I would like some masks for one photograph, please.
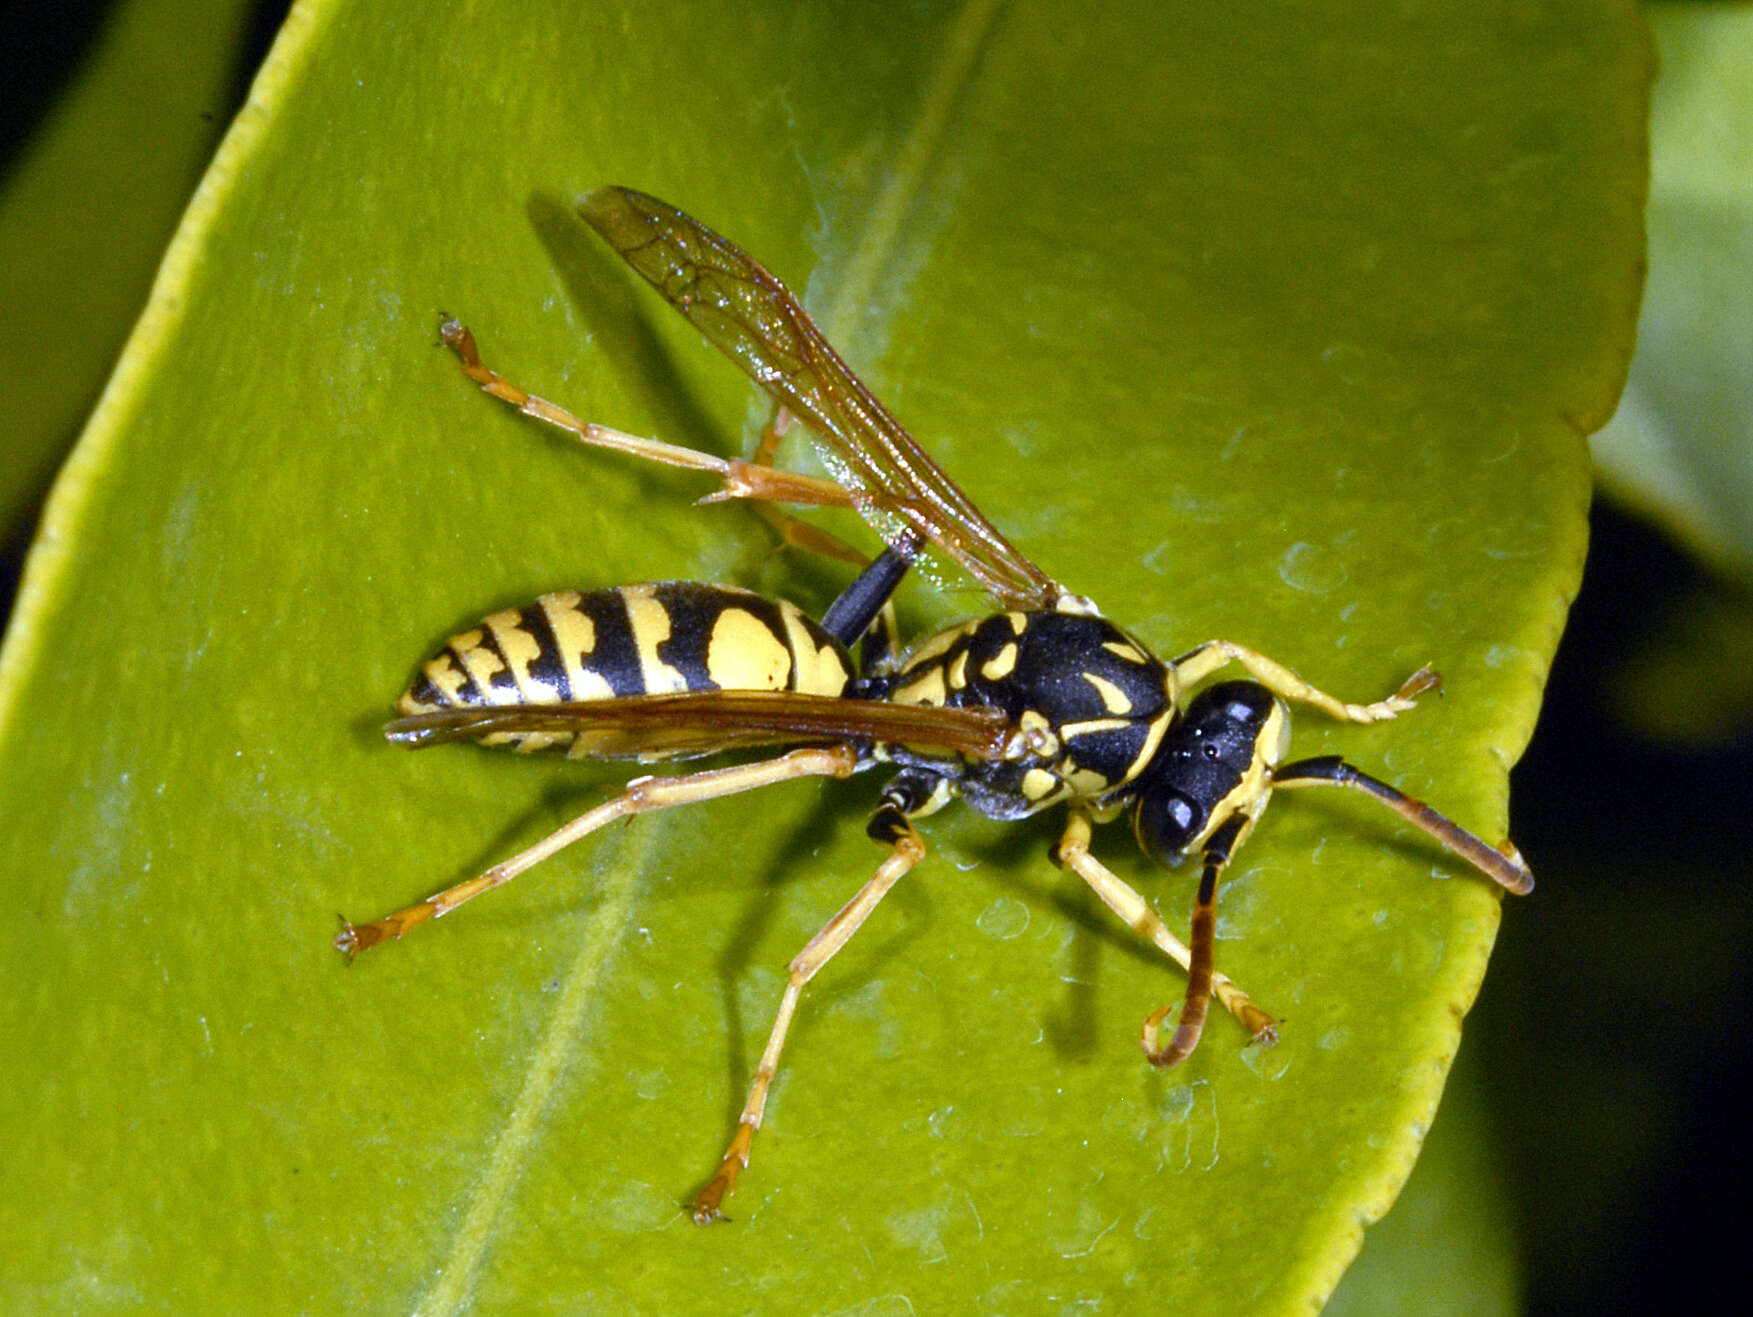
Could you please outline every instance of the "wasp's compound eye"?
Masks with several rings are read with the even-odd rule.
[[[1134,817],[1134,829],[1139,845],[1151,858],[1164,865],[1177,864],[1189,842],[1196,837],[1205,824],[1207,812],[1198,802],[1178,790],[1164,789],[1142,793]]]

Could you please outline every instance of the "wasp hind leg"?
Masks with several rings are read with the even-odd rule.
[[[779,442],[796,418],[781,406],[765,427],[753,461],[733,460],[625,432],[585,420],[503,378],[482,361],[471,330],[448,316],[440,325],[441,341],[457,355],[464,374],[489,394],[525,414],[569,432],[582,443],[681,468],[703,471],[720,477],[722,487],[698,500],[703,504],[739,498],[753,500],[756,512],[771,526],[783,545],[861,567],[873,565],[871,557],[831,532],[780,511],[773,503],[784,502],[812,506],[854,506],[849,493],[839,484],[774,467]],[[921,547],[916,535],[901,540],[895,549],[910,562]],[[894,629],[892,609],[882,615],[891,633]]]
[[[690,1212],[695,1223],[705,1225],[723,1219],[722,1205],[748,1164],[752,1140],[762,1121],[766,1100],[803,988],[847,944],[899,879],[925,858],[926,846],[910,820],[938,809],[949,797],[948,783],[920,770],[904,770],[885,789],[882,802],[866,829],[873,839],[890,848],[890,854],[860,889],[813,937],[788,965],[788,981],[735,1132],[713,1177],[695,1198]]]
[[[891,595],[924,546],[918,532],[904,528],[876,560],[825,529],[782,512],[770,502],[756,502],[753,507],[780,539],[781,545],[860,566],[862,572],[836,600],[822,619],[824,627],[849,648],[862,638],[861,665],[869,673],[888,663],[899,650],[898,627]],[[778,407],[764,430],[751,467],[772,470],[780,440],[796,419],[783,407]],[[723,491],[700,500],[704,504],[732,496]],[[866,608],[865,600],[877,600]]]
[[[447,914],[469,900],[507,882],[571,844],[621,818],[735,794],[807,776],[849,777],[857,768],[856,753],[849,747],[796,750],[771,760],[671,777],[644,778],[629,783],[618,796],[580,815],[534,845],[477,876],[378,920],[356,925],[343,918],[334,944],[348,959],[383,942],[399,939],[417,926]]]
[[[482,361],[472,331],[453,318],[446,317],[440,327],[441,341],[457,355],[463,372],[487,393],[523,413],[562,429],[586,445],[616,451],[666,465],[707,472],[720,478],[721,486],[702,502],[738,498],[816,506],[852,507],[851,495],[836,482],[773,468],[759,460],[755,462],[724,458],[588,422],[503,378]],[[857,553],[842,544],[843,553],[825,545],[832,537],[822,533],[819,539],[804,538],[802,546],[839,557]]]
[[[871,561],[867,555],[843,539],[820,527],[782,512],[768,500],[755,502],[754,509],[776,533],[783,546],[802,550],[862,567]],[[785,407],[779,406],[763,429],[753,460],[745,465],[750,470],[780,471],[775,465],[779,444],[796,419]],[[727,475],[723,489],[704,497],[700,502],[715,502],[748,495],[740,493],[735,481]]]

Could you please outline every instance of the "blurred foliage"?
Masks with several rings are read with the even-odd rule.
[[[0,184],[0,318],[13,345],[24,345],[0,393],[0,431],[7,455],[0,467],[0,545],[24,533],[56,467],[94,401],[148,290],[156,265],[235,103],[239,71],[253,62],[253,6],[240,0],[195,5],[182,0],[127,0],[106,12],[96,5],[17,9],[4,45],[8,108],[6,129],[32,135],[7,144]],[[41,81],[43,70],[76,69],[63,87]]]
[[[1649,10],[1662,60],[1652,106],[1649,276],[1629,384],[1619,412],[1593,442],[1603,492],[1682,542],[1708,568],[1683,591],[1665,594],[1655,617],[1610,662],[1608,715],[1652,739],[1705,749],[1729,747],[1753,730],[1753,293],[1753,8],[1741,4],[1663,4]]]
[[[1539,731],[1513,776],[1515,834],[1542,879],[1538,894],[1506,922],[1466,1040],[1486,1089],[1500,1164],[1515,1203],[1530,1315],[1713,1311],[1739,1281],[1739,1196],[1750,1169],[1743,1123],[1753,1097],[1753,1047],[1740,1023],[1753,1009],[1753,894],[1746,881],[1747,856],[1753,853],[1753,749],[1746,739],[1704,750],[1666,746],[1624,726],[1615,716],[1608,684],[1620,655],[1649,641],[1667,607],[1706,586],[1701,570],[1651,530],[1604,506],[1595,515],[1590,565],[1553,673]]]

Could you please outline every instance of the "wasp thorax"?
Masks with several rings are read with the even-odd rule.
[[[958,773],[959,792],[976,810],[998,819],[1018,818],[1068,799],[1098,799],[1124,787],[1147,764],[1173,713],[1171,675],[1163,663],[1098,613],[1063,609],[1038,612],[1011,611],[962,625],[925,640],[902,659],[895,670],[866,685],[867,692],[900,704],[1003,710],[1017,730],[1010,753],[1000,760],[969,763]]]

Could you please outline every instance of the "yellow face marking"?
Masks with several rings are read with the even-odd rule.
[[[1270,782],[1256,764],[1235,787],[1212,806],[1209,820],[1205,828],[1188,842],[1185,849],[1188,854],[1197,852],[1216,831],[1239,814],[1245,821],[1231,845],[1238,848],[1246,840],[1254,821],[1264,807],[1271,794]]]
[[[1267,768],[1276,768],[1289,748],[1291,731],[1288,712],[1282,698],[1277,698],[1266,723],[1257,739],[1257,745],[1262,746],[1262,754]]]
[[[1007,644],[994,656],[982,665],[981,673],[987,680],[996,681],[1001,680],[1014,671],[1019,651],[1019,647],[1014,642]]]
[[[1289,724],[1282,701],[1275,701],[1275,706],[1255,741],[1255,754],[1241,780],[1212,808],[1207,826],[1187,844],[1189,852],[1198,849],[1225,823],[1239,814],[1245,821],[1233,844],[1237,848],[1245,841],[1254,823],[1266,806],[1272,793],[1271,772],[1288,746]]]
[[[614,697],[610,685],[602,675],[586,666],[596,649],[597,641],[594,621],[576,608],[582,596],[574,591],[546,594],[538,601],[554,634],[569,685],[572,700],[608,699]]]
[[[1060,781],[1051,773],[1041,768],[1032,768],[1025,772],[1020,783],[1020,788],[1024,797],[1031,802],[1038,803],[1048,798],[1061,787]]]
[[[1104,707],[1112,714],[1123,715],[1132,712],[1133,704],[1129,696],[1115,684],[1094,673],[1084,672],[1081,676],[1096,690],[1103,702]]]
[[[726,690],[787,690],[791,685],[792,653],[762,621],[746,610],[732,607],[723,610],[714,624],[707,648],[706,667],[712,679]]]
[[[1148,664],[1149,659],[1138,647],[1128,642],[1116,641],[1108,641],[1103,644],[1103,649],[1126,661],[1141,665]]]
[[[520,614],[514,610],[491,615],[484,623],[504,655],[519,692],[526,703],[538,704],[559,702],[559,690],[536,678],[530,668],[541,655],[541,648],[534,636],[522,628]]]
[[[818,646],[816,639],[806,625],[801,611],[788,601],[776,601],[783,617],[794,668],[792,689],[802,693],[832,696],[842,695],[850,681],[851,675],[841,654],[831,645]]]
[[[638,656],[645,693],[662,694],[685,692],[688,688],[684,675],[659,657],[658,647],[671,638],[671,620],[667,611],[654,597],[655,586],[648,584],[621,588],[620,592],[626,606],[632,639]]]

